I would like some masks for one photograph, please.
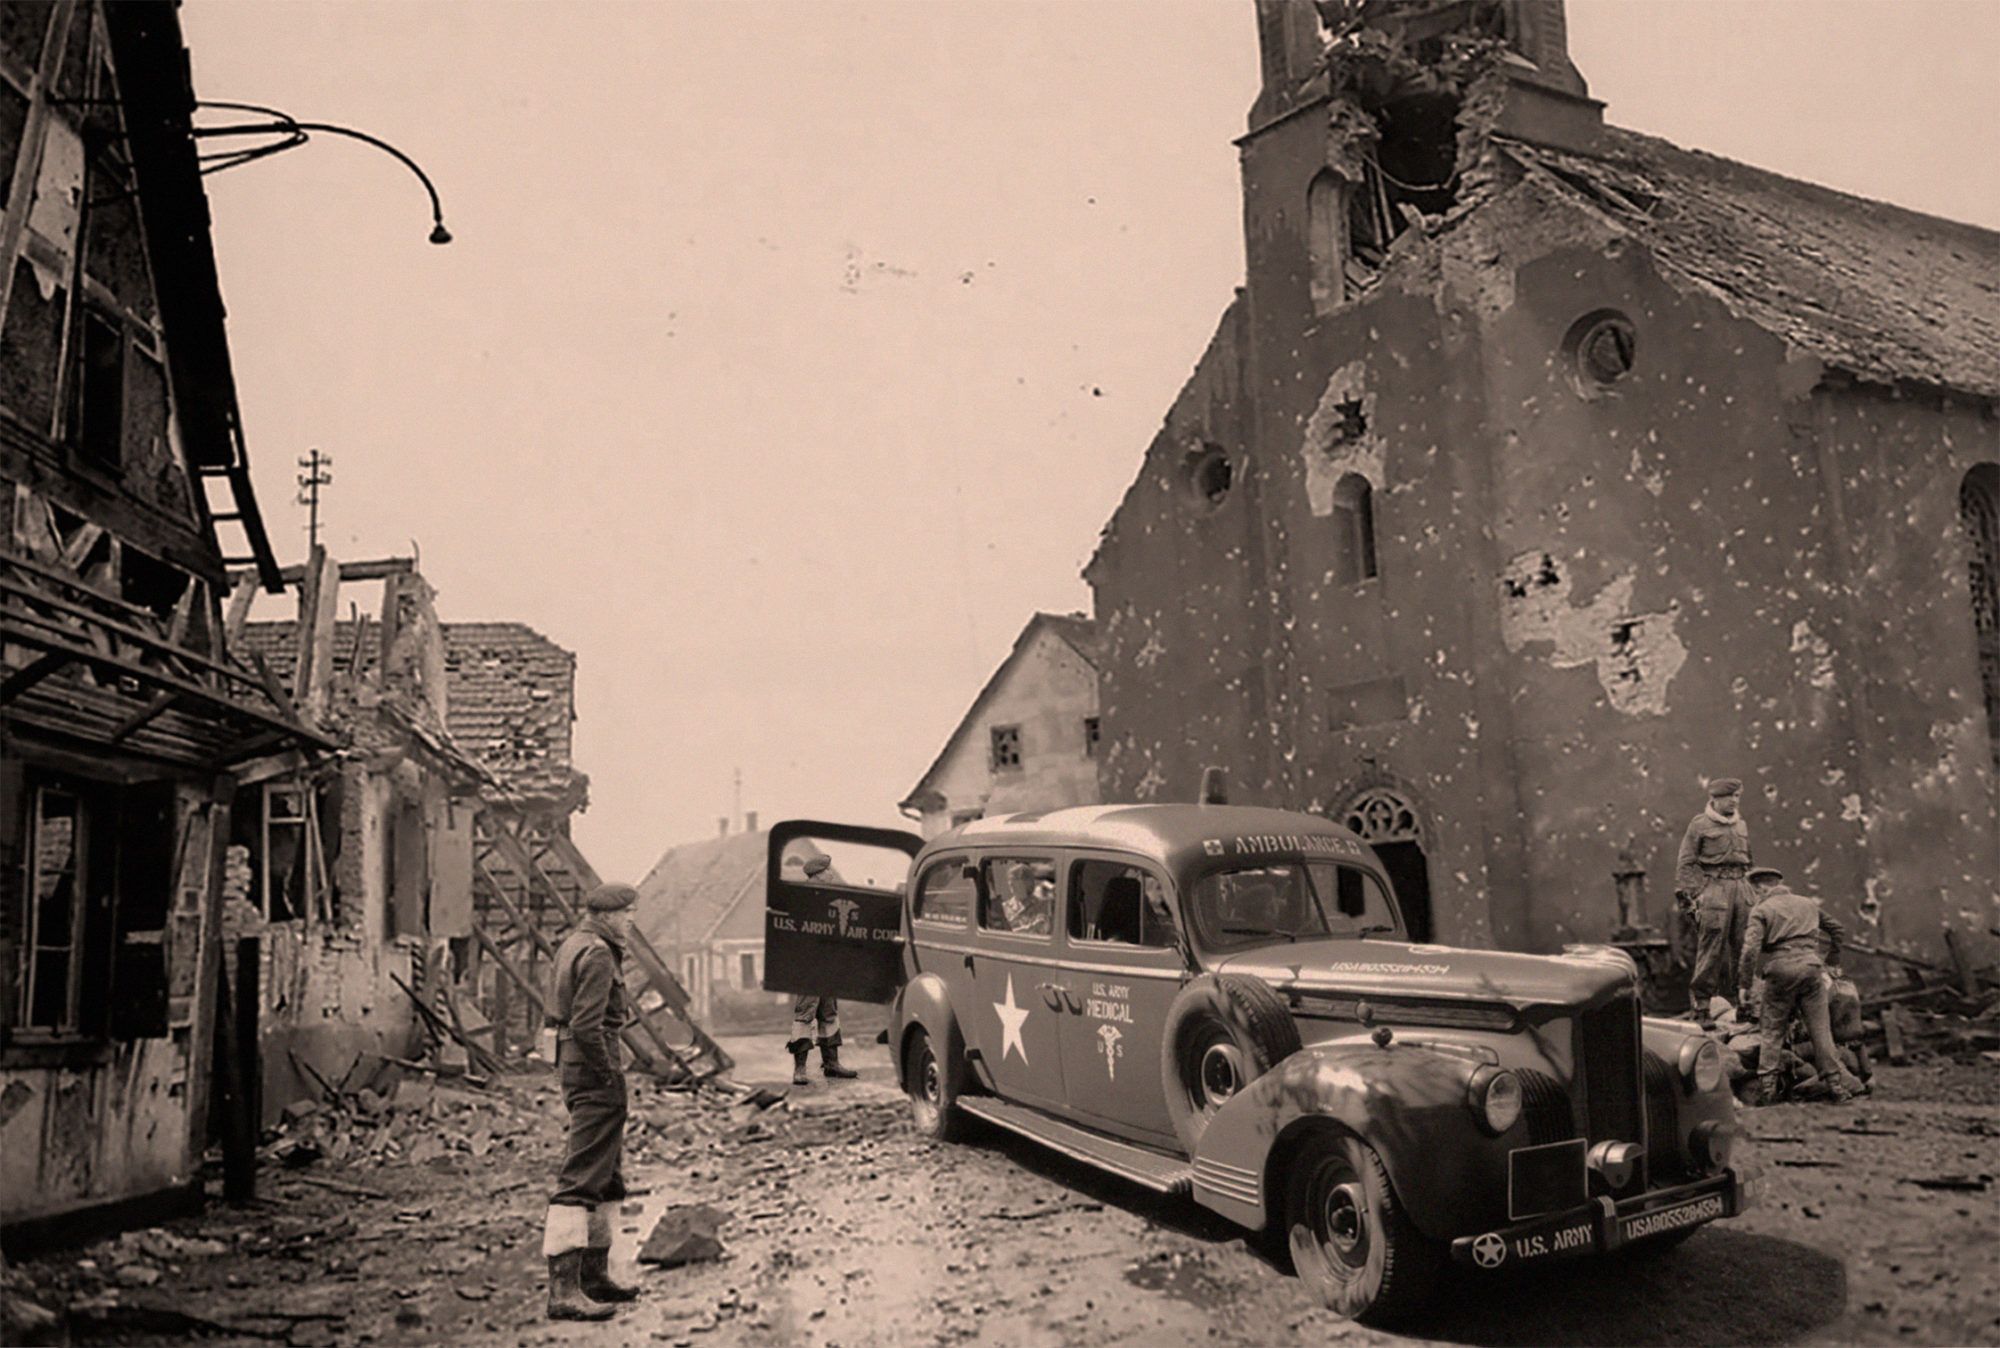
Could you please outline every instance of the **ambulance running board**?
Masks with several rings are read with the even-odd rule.
[[[1086,1130],[1031,1108],[983,1096],[963,1096],[955,1103],[966,1113],[1040,1143],[1056,1151],[1112,1173],[1157,1193],[1186,1196],[1192,1189],[1192,1169],[1184,1158],[1162,1153]]]

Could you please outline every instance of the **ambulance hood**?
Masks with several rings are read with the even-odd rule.
[[[1629,957],[1612,947],[1587,947],[1556,957],[1385,941],[1320,939],[1268,945],[1225,957],[1212,966],[1216,971],[1255,975],[1282,992],[1385,999],[1410,998],[1502,1005],[1518,1009],[1534,1006],[1582,1006],[1596,1003],[1635,979]]]

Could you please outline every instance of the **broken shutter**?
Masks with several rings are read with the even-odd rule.
[[[430,839],[430,934],[437,937],[462,938],[473,934],[472,876],[474,801],[442,802],[436,806]]]
[[[192,838],[195,814],[189,812],[184,833],[172,783],[137,786],[126,793],[118,829],[118,894],[113,913],[112,990],[108,1029],[112,1037],[122,1039],[165,1037],[168,1031],[167,927],[176,881],[176,860]]]
[[[399,799],[394,812],[392,875],[394,935],[421,935],[425,932],[429,849],[425,819],[421,805],[413,801]]]

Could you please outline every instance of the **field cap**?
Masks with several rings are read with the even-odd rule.
[[[1773,867],[1761,866],[1749,870],[1747,878],[1753,883],[1761,879],[1780,880],[1784,878],[1783,872]]]
[[[585,900],[585,905],[588,910],[596,912],[620,911],[631,907],[636,903],[638,896],[637,889],[628,883],[601,883],[589,893]]]
[[[1707,790],[1710,797],[1717,797],[1740,793],[1742,789],[1742,782],[1739,778],[1727,777],[1713,779],[1709,782]]]

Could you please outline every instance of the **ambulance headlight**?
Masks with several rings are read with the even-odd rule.
[[[1721,1081],[1723,1066],[1720,1048],[1713,1040],[1691,1038],[1683,1041],[1679,1053],[1679,1072],[1689,1092],[1704,1093],[1715,1089]]]
[[[1474,1073],[1468,1086],[1468,1104],[1483,1129],[1496,1136],[1506,1132],[1520,1118],[1523,1107],[1523,1092],[1519,1078],[1513,1072],[1485,1065]]]

